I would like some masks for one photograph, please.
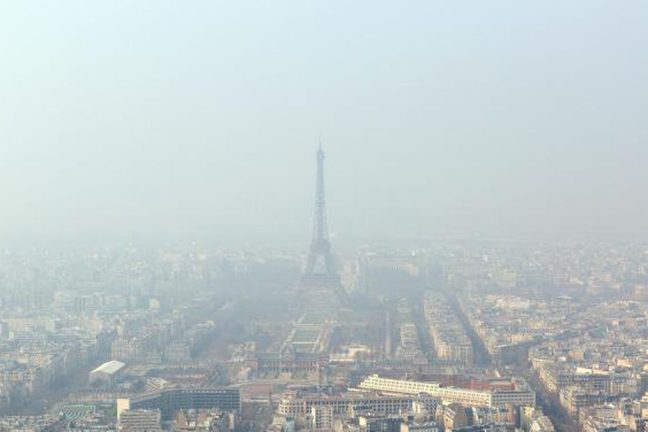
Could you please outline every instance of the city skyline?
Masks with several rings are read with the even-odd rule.
[[[215,0],[61,1],[0,0],[0,432],[648,432],[648,203],[646,196],[648,148],[648,1],[566,0],[558,2],[413,0],[408,2],[268,0],[250,3]]]

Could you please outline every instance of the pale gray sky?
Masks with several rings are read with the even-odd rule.
[[[470,233],[545,237],[648,234],[647,168],[648,147],[648,1],[376,1],[168,1],[160,0],[64,1],[7,0],[0,3],[0,236],[41,235],[121,235],[309,234],[314,174],[314,151],[322,138],[327,154],[330,227],[340,235],[449,235]]]

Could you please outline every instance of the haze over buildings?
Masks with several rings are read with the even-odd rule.
[[[648,432],[648,201],[644,197],[647,183],[648,2],[524,2],[511,0],[455,2],[246,2],[142,0],[37,2],[24,0],[0,3],[0,432]]]

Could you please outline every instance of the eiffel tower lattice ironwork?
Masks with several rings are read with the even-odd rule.
[[[312,238],[310,250],[306,267],[305,274],[309,276],[320,274],[332,276],[336,274],[335,266],[331,251],[326,216],[325,196],[324,183],[324,153],[320,144],[317,154],[317,167],[316,188]]]
[[[320,143],[316,156],[317,164],[316,185],[315,202],[312,239],[307,262],[304,274],[303,281],[306,285],[315,284],[339,285],[340,279],[336,269],[335,262],[332,253],[327,224],[324,179],[324,153]]]

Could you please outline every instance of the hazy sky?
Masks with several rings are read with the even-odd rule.
[[[316,144],[321,138],[327,153],[329,224],[336,235],[508,235],[549,237],[648,234],[648,1],[531,1],[198,1],[164,0],[56,1],[7,0],[0,2],[0,236],[14,236],[263,234],[310,235]]]

